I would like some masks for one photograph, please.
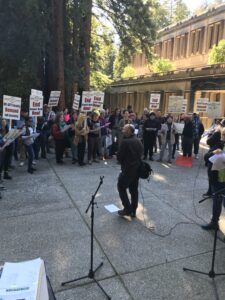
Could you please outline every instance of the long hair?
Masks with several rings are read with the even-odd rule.
[[[55,123],[58,124],[60,123],[60,119],[62,115],[63,117],[63,112],[57,112],[55,119]]]

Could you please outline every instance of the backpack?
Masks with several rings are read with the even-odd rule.
[[[150,165],[151,164],[146,163],[148,162],[141,161],[139,169],[139,178],[144,179],[149,179],[150,175],[151,175],[153,170],[152,169]]]

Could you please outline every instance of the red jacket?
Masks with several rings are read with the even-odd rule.
[[[55,123],[54,125],[53,123],[52,130],[52,134],[54,138],[54,139],[59,140],[63,140],[64,138],[64,134],[65,133],[61,132],[59,125]]]

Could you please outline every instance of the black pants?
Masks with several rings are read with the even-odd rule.
[[[136,177],[129,177],[125,175],[122,173],[120,173],[117,186],[120,197],[121,200],[125,210],[128,212],[136,212],[136,210],[138,206],[138,178]],[[131,195],[131,203],[129,200],[127,192],[127,190],[128,188]]]
[[[61,161],[62,161],[63,157],[63,155],[65,148],[65,141],[63,140],[59,140],[55,139],[55,147],[56,161],[57,163]]]
[[[32,171],[32,164],[34,157],[33,144],[29,145],[24,146],[26,147],[26,151],[28,159],[28,172]]]
[[[222,206],[223,198],[218,194],[214,194],[213,197],[213,208],[212,212],[213,212],[212,218],[212,222],[214,223],[218,223],[220,215],[222,210]],[[225,182],[221,183],[217,182],[217,183],[212,184],[212,192],[215,193],[220,190],[224,189],[225,187]],[[224,194],[225,192],[221,193]]]
[[[77,152],[78,158],[78,163],[81,164],[82,164],[84,160],[85,150],[86,143],[84,139],[83,141],[79,142],[77,146],[78,148],[77,147],[78,154]]]
[[[99,142],[99,138],[98,136],[94,137],[90,137],[89,135],[88,140],[88,160],[89,162],[92,158],[92,156],[95,161],[97,154],[97,153]]]
[[[174,157],[177,149],[178,151],[179,149],[179,134],[175,134],[175,143],[173,145],[172,157]]]
[[[13,144],[11,144],[5,148],[4,166],[4,171],[7,172],[8,172],[8,169],[10,165],[13,153]]]
[[[183,156],[186,156],[191,157],[192,155],[192,138],[187,137],[183,137],[182,145],[183,151]]]
[[[153,148],[155,144],[156,137],[155,137],[144,136],[144,157],[146,157],[146,159],[149,152],[149,154],[150,159],[153,155]]]
[[[200,138],[196,138],[193,140],[194,150],[194,154],[197,155],[199,151]]]

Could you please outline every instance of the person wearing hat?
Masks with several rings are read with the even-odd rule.
[[[138,170],[140,166],[141,162],[141,157],[143,153],[143,146],[139,139],[136,138],[134,134],[135,129],[133,125],[127,123],[123,128],[122,132],[124,137],[121,142],[119,150],[117,154],[117,159],[121,166],[121,172],[119,176],[117,186],[120,197],[124,208],[117,213],[121,216],[127,216],[136,217],[136,212],[138,205],[138,183],[139,179]],[[131,196],[131,202],[129,199],[127,193],[128,188]]]
[[[144,159],[147,159],[147,155],[149,154],[149,160],[153,161],[153,148],[155,144],[157,133],[158,124],[156,120],[156,116],[154,112],[152,112],[147,116],[147,120],[144,123],[143,128],[143,132],[144,150]]]

